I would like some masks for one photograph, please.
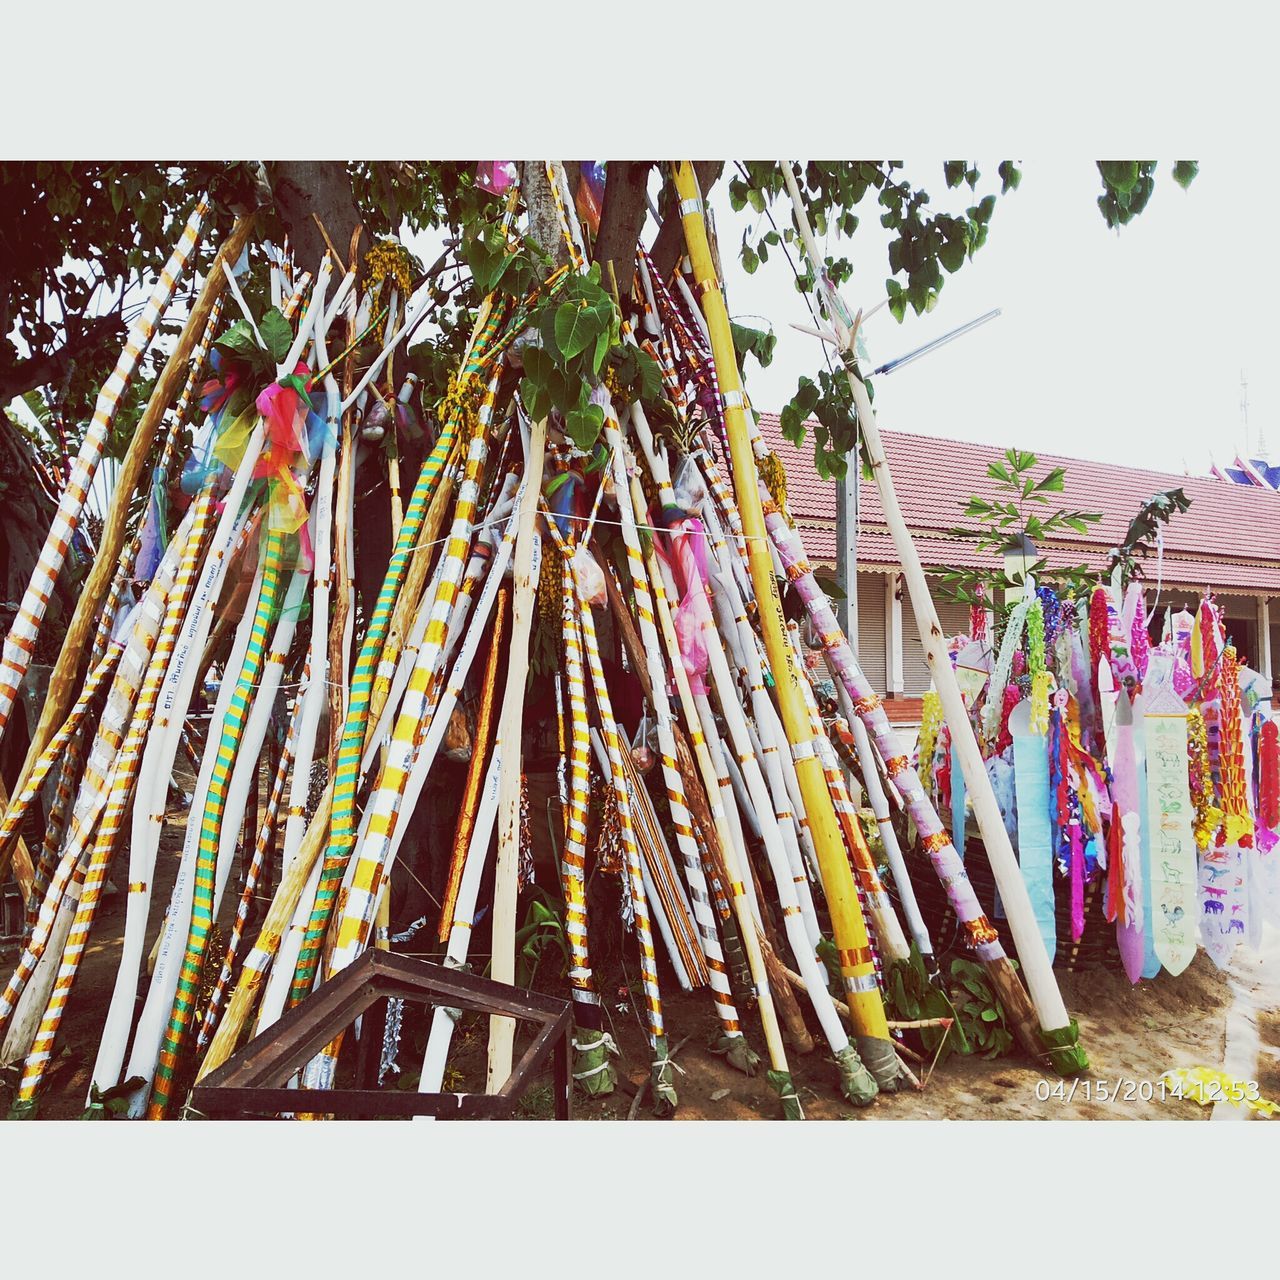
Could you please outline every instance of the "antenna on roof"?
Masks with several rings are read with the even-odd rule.
[[[880,366],[872,371],[872,377],[893,371],[939,348],[957,338],[972,331],[1002,314],[1001,308],[996,308],[910,352]]]
[[[1242,367],[1241,372],[1240,388],[1241,392],[1240,401],[1240,407],[1241,419],[1244,431],[1245,454],[1248,458],[1249,450],[1248,398],[1247,391],[1247,383],[1245,372]]]

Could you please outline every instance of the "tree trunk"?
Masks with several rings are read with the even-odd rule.
[[[685,251],[685,242],[682,221],[677,202],[673,198],[664,210],[662,225],[653,245],[650,256],[661,278],[667,281]],[[692,165],[705,203],[710,188],[721,174],[724,165],[723,161],[697,161]]]
[[[646,214],[646,190],[651,161],[614,161],[609,164],[600,224],[594,248],[594,259],[601,267],[603,280],[608,288],[616,278],[620,299],[628,294],[633,276],[636,247]]]
[[[317,222],[318,218],[338,254],[343,255],[343,261],[334,264],[335,273],[340,275],[346,268],[352,235],[363,222],[356,207],[346,164],[342,162],[279,161],[269,164],[268,170],[277,210],[288,232],[295,259],[299,267],[315,276],[328,246]]]
[[[561,232],[559,216],[553,194],[546,173],[546,162],[541,160],[521,162],[521,193],[529,215],[529,238],[551,257],[556,267],[569,263],[568,250]]]

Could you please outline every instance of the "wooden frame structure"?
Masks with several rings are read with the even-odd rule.
[[[267,1117],[313,1109],[340,1119],[401,1118],[427,1115],[442,1119],[508,1119],[547,1058],[553,1059],[555,1119],[570,1120],[572,1111],[571,1047],[572,1019],[570,1002],[393,953],[372,948],[217,1068],[191,1090],[191,1110],[210,1119]],[[493,1094],[439,1093],[376,1089],[376,1064],[361,1053],[357,1088],[309,1092],[285,1087],[289,1078],[358,1017],[387,997],[540,1023],[539,1032],[499,1090]]]

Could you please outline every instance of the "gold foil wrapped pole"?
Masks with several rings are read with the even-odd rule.
[[[443,900],[437,938],[443,943],[447,942],[452,923],[465,860],[477,814],[479,798],[488,758],[492,748],[493,708],[501,646],[499,642],[504,626],[508,592],[505,586],[499,590],[492,622],[492,634],[483,677],[473,745]]]

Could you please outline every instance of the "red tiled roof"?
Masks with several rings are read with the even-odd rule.
[[[1058,455],[1038,454],[1037,476],[1053,465],[1065,467],[1064,492],[1052,495],[1050,506],[1101,512],[1103,518],[1083,536],[1069,530],[1046,541],[1039,548],[1051,567],[1104,564],[1110,547],[1122,538],[1142,502],[1158,491],[1181,486],[1191,500],[1191,507],[1164,527],[1163,581],[1170,584],[1251,593],[1280,592],[1280,494],[1216,479],[1119,466]],[[881,432],[900,505],[925,566],[993,567],[993,557],[949,535],[950,529],[980,526],[961,512],[971,493],[988,494],[987,464],[1003,459],[1004,447],[891,431]],[[785,463],[789,505],[810,558],[831,562],[835,554],[835,484],[819,479],[809,444],[797,449],[783,438],[777,415],[762,414],[761,428],[766,440]],[[861,480],[858,561],[869,566],[898,564],[874,482]]]

